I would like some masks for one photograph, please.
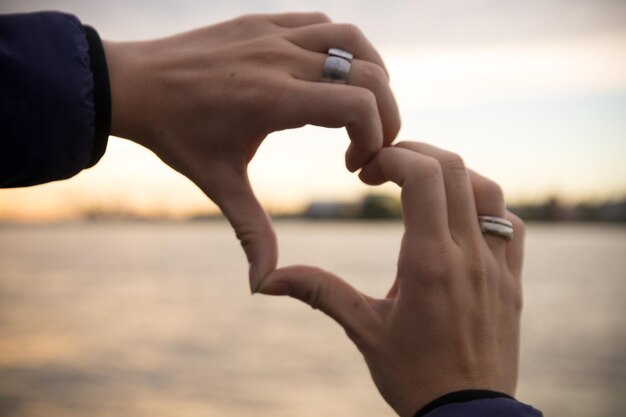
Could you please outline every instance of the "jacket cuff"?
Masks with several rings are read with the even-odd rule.
[[[93,96],[95,113],[93,146],[90,159],[86,167],[89,168],[95,165],[101,158],[105,152],[111,128],[111,96],[108,69],[104,49],[100,38],[96,30],[89,26],[83,25],[89,49],[90,66],[93,76],[94,87]]]
[[[477,400],[486,399],[501,398],[514,399],[514,398],[506,394],[499,392],[487,390],[464,390],[450,393],[442,396],[429,403],[417,412],[414,417],[422,417],[429,413],[437,408],[450,404],[457,403],[462,403]]]

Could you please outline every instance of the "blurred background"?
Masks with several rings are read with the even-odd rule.
[[[464,0],[366,2],[348,1],[112,1],[102,2],[3,0],[0,13],[58,9],[75,14],[109,40],[150,39],[248,14],[322,10],[337,22],[355,22],[381,52],[389,70],[403,120],[400,138],[426,141],[462,154],[468,165],[503,185],[510,206],[529,221],[519,398],[555,416],[613,416],[626,414],[626,284],[626,3],[622,0],[530,0],[526,1]],[[24,189],[0,190],[0,416],[146,415],[215,416],[393,416],[378,394],[360,356],[338,326],[320,314],[290,300],[252,297],[247,293],[247,265],[232,231],[220,218],[216,208],[194,185],[137,144],[112,137],[101,163],[69,180]],[[401,234],[395,186],[368,188],[342,166],[348,141],[344,131],[307,127],[269,135],[250,166],[251,179],[259,198],[276,219],[282,264],[312,263],[340,274],[360,289],[381,297],[392,283]]]

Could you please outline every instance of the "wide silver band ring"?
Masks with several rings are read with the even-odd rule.
[[[508,240],[512,239],[514,231],[512,222],[506,219],[500,217],[490,216],[485,216],[479,215],[478,219],[480,226],[482,232],[486,234],[491,234],[497,236],[502,237]]]
[[[349,52],[336,48],[330,48],[328,51],[328,55],[325,62],[321,79],[322,82],[345,84],[347,80],[350,71],[353,55]]]

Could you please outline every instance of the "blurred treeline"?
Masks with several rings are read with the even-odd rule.
[[[626,198],[598,203],[588,203],[566,204],[554,196],[542,202],[508,206],[509,210],[516,214],[526,221],[537,221],[558,222],[562,221],[579,222],[626,222]],[[367,194],[360,201],[353,203],[315,202],[309,204],[305,211],[298,216],[300,217],[318,219],[364,219],[368,220],[401,218],[402,214],[400,200],[396,197],[379,194]]]
[[[550,221],[554,222],[563,221],[586,222],[626,222],[626,198],[618,200],[595,203],[579,203],[571,205],[560,202],[558,198],[553,197],[539,204],[528,204],[509,207],[510,210],[522,218],[527,221]]]
[[[270,213],[274,219],[350,220],[390,220],[402,218],[402,209],[399,197],[385,194],[367,194],[357,200],[352,202],[318,201],[309,203],[301,212],[277,213]],[[560,222],[615,222],[626,223],[626,197],[620,199],[595,203],[585,202],[572,204],[565,203],[555,197],[551,197],[543,201],[536,203],[510,205],[508,209],[527,221]],[[175,219],[166,213],[158,215],[143,216],[135,213],[131,210],[116,208],[105,209],[101,207],[92,208],[83,211],[81,218],[87,221],[167,221]],[[176,221],[197,221],[222,219],[222,214],[214,213],[197,213]]]

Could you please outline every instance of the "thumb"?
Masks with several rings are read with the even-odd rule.
[[[332,318],[342,326],[355,343],[378,326],[381,322],[374,306],[377,301],[365,295],[337,276],[331,273],[315,267],[301,265],[297,265],[278,269],[269,274],[259,287],[259,292],[268,295],[286,295],[301,300],[315,309],[319,309]]]
[[[257,290],[258,286],[267,275],[276,268],[278,255],[277,240],[269,217],[255,196],[244,170],[243,174],[234,172],[222,176],[223,180],[220,186],[209,195],[220,208],[231,224],[243,248],[249,263],[249,272],[250,286],[253,293]]]

